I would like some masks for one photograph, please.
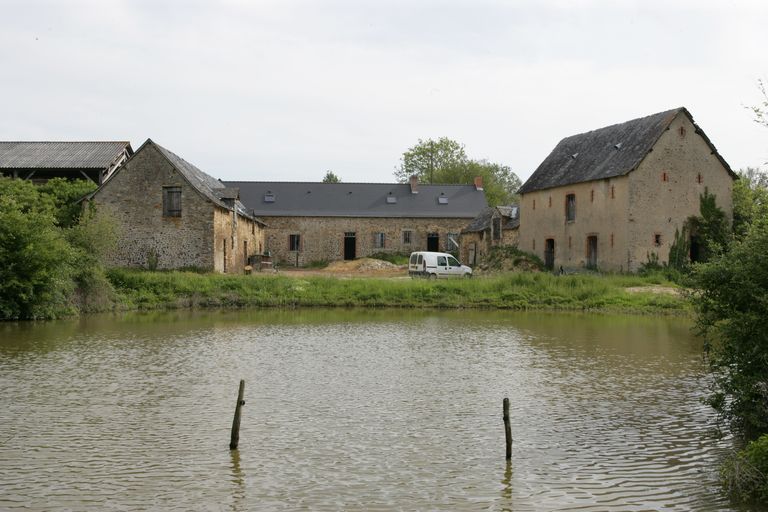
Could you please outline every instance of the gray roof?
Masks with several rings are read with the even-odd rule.
[[[109,142],[0,142],[0,168],[9,169],[105,169],[109,167],[126,151],[129,156],[133,152],[128,141],[111,141]]]
[[[404,217],[474,218],[487,204],[484,192],[476,190],[475,185],[438,185],[418,184],[418,194],[412,194],[410,184],[286,182],[263,182],[229,181],[224,183],[229,187],[239,187],[241,201],[258,216]],[[265,200],[267,196],[272,196],[272,201]]]
[[[462,232],[468,233],[471,232],[480,232],[490,229],[492,219],[497,211],[505,222],[502,229],[515,229],[519,227],[519,214],[512,218],[513,210],[518,205],[510,205],[508,206],[488,207],[482,210]]]
[[[685,108],[681,107],[565,138],[552,151],[520,189],[518,193],[528,193],[533,191],[625,175],[637,168],[675,118],[681,113],[687,116],[694,125],[697,133],[703,138],[717,157],[732,176],[733,172],[700,128],[695,124],[691,115]]]

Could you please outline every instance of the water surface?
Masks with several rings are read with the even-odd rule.
[[[716,467],[730,444],[707,435],[714,415],[701,401],[707,386],[699,341],[691,335],[688,320],[671,318],[489,312],[293,311],[151,313],[92,317],[70,321],[0,325],[0,510],[732,510],[718,492]],[[228,442],[238,383],[247,380],[239,451],[229,452]],[[514,442],[512,463],[505,463],[501,404],[509,396]]]

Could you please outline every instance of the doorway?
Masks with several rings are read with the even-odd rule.
[[[354,260],[356,257],[356,232],[345,232],[344,237],[344,260]]]
[[[587,237],[587,268],[592,269],[597,269],[597,260],[598,256],[597,252],[598,248],[597,241],[597,236],[593,235]]]
[[[434,252],[439,252],[439,233],[427,233],[427,251]]]
[[[555,247],[555,240],[551,238],[545,240],[545,247],[544,256],[545,268],[551,271],[554,269]]]

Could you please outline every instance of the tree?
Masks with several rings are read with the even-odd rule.
[[[507,166],[483,160],[473,160],[468,158],[462,144],[444,137],[435,141],[431,139],[424,141],[420,139],[418,143],[404,153],[399,167],[395,169],[394,175],[401,182],[407,181],[412,175],[416,175],[420,181],[427,183],[462,184],[472,184],[475,177],[482,177],[484,190],[488,203],[492,205],[506,205],[518,199],[516,193],[522,183],[519,177]]]
[[[696,236],[699,243],[699,251],[697,261],[702,262],[708,261],[717,255],[727,251],[729,245],[731,232],[725,212],[717,206],[715,194],[711,194],[705,189],[704,194],[700,196],[700,216],[692,217],[687,220],[692,234]]]
[[[328,170],[322,181],[322,183],[341,183],[341,179],[334,173],[330,170]]]
[[[765,256],[768,252],[768,218],[759,218],[749,228],[744,238],[733,243],[728,253],[715,256],[711,262],[695,266],[694,280],[699,290],[694,304],[697,311],[697,326],[704,336],[709,365],[715,378],[709,402],[733,430],[750,440],[768,432],[768,328],[765,321],[768,316],[768,267],[765,263]]]
[[[758,80],[758,87],[763,97],[760,103],[756,106],[747,107],[753,112],[755,118],[755,122],[767,128],[768,128],[768,94],[766,91],[764,80]]]
[[[446,169],[460,167],[468,161],[463,145],[446,137],[441,137],[436,141],[431,139],[425,140],[419,139],[417,144],[404,152],[399,167],[395,169],[394,176],[401,182],[406,182],[413,175],[417,176],[422,183],[438,183],[437,177]]]
[[[756,168],[749,168],[738,171],[739,179],[734,182],[733,191],[733,233],[738,238],[743,238],[751,224],[758,218],[768,217],[768,175]]]

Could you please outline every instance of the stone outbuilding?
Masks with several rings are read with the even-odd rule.
[[[224,182],[229,187],[237,187],[240,191],[242,200],[246,207],[267,224],[266,247],[277,263],[302,266],[317,261],[348,260],[380,253],[408,253],[419,250],[457,252],[461,230],[488,204],[479,178],[473,185],[446,185],[420,184],[413,176],[409,183],[380,184],[360,183],[241,182]]]
[[[688,217],[699,215],[700,197],[706,192],[715,195],[718,206],[732,219],[732,187],[735,174],[685,108],[679,108],[565,138],[554,149],[521,188],[519,248],[539,255],[549,268],[596,268],[609,271],[636,271],[656,254],[660,263],[668,262],[670,249],[677,233],[681,233]],[[694,232],[690,241],[694,251],[697,244]]]
[[[519,220],[519,210],[518,205],[487,207],[461,232],[460,243],[460,262],[473,267],[485,258],[492,247],[501,246],[516,246],[518,242]]]
[[[100,185],[124,162],[134,153],[128,141],[86,141],[84,142],[0,142],[0,171],[3,176],[29,180],[42,184],[53,178],[80,179],[88,179]]]
[[[239,199],[239,191],[212,177],[177,155],[149,139],[88,198],[97,206],[97,212],[108,214],[117,225],[118,245],[109,262],[112,266],[168,269],[193,268],[229,273],[241,273],[248,264],[248,258],[264,250],[264,224],[247,211]]]

